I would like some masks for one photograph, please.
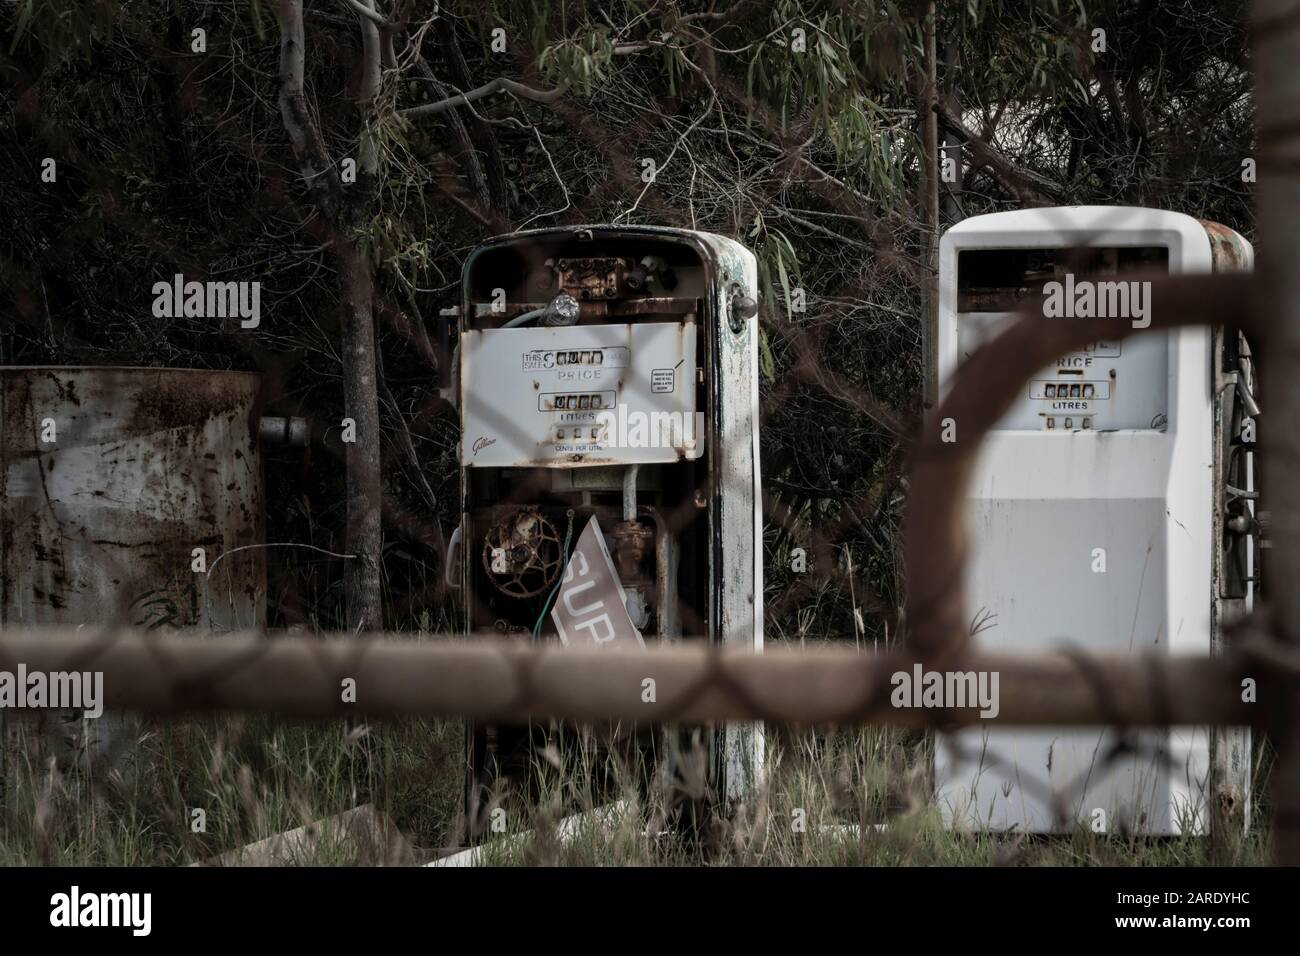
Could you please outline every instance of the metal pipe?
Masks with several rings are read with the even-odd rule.
[[[501,328],[515,328],[521,326],[534,319],[538,319],[541,325],[552,327],[561,327],[574,325],[577,321],[579,310],[579,303],[566,293],[560,292],[547,305],[519,315],[506,322]]]
[[[282,445],[292,447],[306,447],[310,442],[310,420],[303,417],[284,417],[264,416],[260,418],[258,437],[262,444],[271,445]]]
[[[639,463],[633,463],[625,466],[623,482],[623,521],[632,521],[636,519],[637,511],[636,485],[639,468]]]
[[[547,307],[541,307],[536,309],[523,313],[511,319],[504,324],[501,328],[515,328],[525,324],[533,319],[540,318],[546,311]]]

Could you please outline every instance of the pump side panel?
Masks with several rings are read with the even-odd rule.
[[[712,291],[718,318],[712,330],[718,361],[715,393],[719,433],[714,490],[720,530],[721,566],[713,568],[713,587],[721,592],[719,633],[724,647],[763,650],[762,557],[758,406],[758,318],[744,320],[739,332],[733,332],[729,322],[732,294],[737,290],[757,301],[757,267],[754,255],[738,243],[720,236],[705,235],[700,237],[717,258],[717,280]],[[730,723],[722,732],[726,800],[747,799],[761,782],[765,748],[764,729],[762,723]]]
[[[969,564],[967,578],[971,614],[985,629],[977,638],[982,648],[1013,653],[1041,652],[1046,644],[1066,645],[1091,652],[1144,653],[1168,650],[1166,587],[1170,569],[1163,535],[1167,520],[1163,497],[1112,497],[1091,501],[996,498],[970,500],[970,527],[986,560]],[[1108,756],[1118,739],[1113,730],[1099,729],[975,730],[955,736],[963,757],[946,760],[938,778],[946,818],[965,818],[995,830],[1019,827],[1038,832],[1058,829],[1057,809],[1088,823],[1094,810],[1103,809],[1109,821],[1145,819],[1145,828],[1168,833],[1172,825],[1170,767],[1182,767],[1192,756],[1184,739],[1171,741],[1171,761],[1125,758],[1108,767]],[[1173,621],[1182,639],[1201,622]],[[1097,547],[1105,547],[1105,572],[1096,571],[1102,557],[1091,557]],[[1162,743],[1163,731],[1142,738],[1151,747]],[[1148,465],[1166,474],[1167,461]],[[1065,803],[1054,806],[1052,794]]]

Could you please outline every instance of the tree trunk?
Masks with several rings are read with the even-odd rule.
[[[951,224],[963,218],[960,201],[963,182],[963,157],[961,140],[949,127],[944,132],[943,157],[953,159],[955,179],[943,189],[942,206],[942,218]],[[958,42],[954,39],[948,39],[943,42],[944,89],[941,94],[948,110],[958,116],[962,116],[960,96],[957,84],[957,72],[960,55]]]
[[[924,33],[924,72],[918,106],[921,112],[923,147],[922,151],[923,217],[926,275],[923,295],[924,305],[922,321],[922,388],[923,406],[927,415],[938,405],[938,274],[939,186],[938,119],[935,111],[938,101],[935,29],[937,17],[936,4],[930,1],[926,15]]]
[[[351,556],[344,571],[346,628],[351,633],[383,629],[379,571],[382,546],[382,481],[376,371],[376,341],[374,329],[374,266],[353,238],[358,226],[365,223],[374,198],[377,163],[371,138],[363,135],[358,182],[345,188],[327,151],[304,93],[305,43],[301,0],[280,0],[281,47],[281,115],[302,174],[326,228],[343,280],[342,350],[344,417],[354,421],[353,440],[344,443],[346,474],[346,547]],[[364,59],[359,100],[363,126],[370,120],[380,79],[380,34],[373,21],[361,17]]]
[[[345,444],[347,524],[347,551],[354,556],[345,566],[345,599],[348,631],[352,633],[383,629],[379,561],[382,550],[382,485],[380,431],[376,383],[376,348],[373,313],[374,275],[372,262],[352,241],[340,239],[338,253],[345,289],[342,338],[343,387],[345,416],[355,421],[355,441]]]

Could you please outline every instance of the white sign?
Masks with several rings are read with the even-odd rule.
[[[551,613],[562,643],[566,646],[585,646],[645,649],[642,635],[633,624],[626,608],[626,597],[608,551],[597,521],[593,515],[580,535],[566,569],[556,604]]]

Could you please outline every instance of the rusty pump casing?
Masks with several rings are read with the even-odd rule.
[[[597,522],[633,626],[646,641],[698,640],[761,651],[762,645],[761,501],[759,491],[757,269],[753,254],[733,240],[705,233],[653,227],[592,226],[525,231],[485,242],[465,261],[460,307],[445,311],[439,338],[446,356],[443,394],[458,406],[461,421],[462,515],[448,560],[448,581],[464,597],[467,636],[513,635],[530,640],[563,640],[547,613],[573,546],[593,518]],[[472,828],[489,790],[501,776],[522,775],[538,742],[534,728],[467,727],[467,809]],[[720,803],[744,799],[761,776],[765,744],[761,724],[714,727],[702,741],[709,791]],[[654,751],[672,762],[676,746],[659,738]]]

